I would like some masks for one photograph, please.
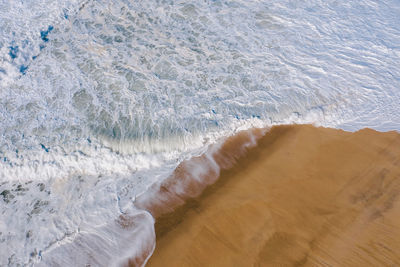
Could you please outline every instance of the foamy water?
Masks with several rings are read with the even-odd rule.
[[[32,0],[14,1],[0,0],[0,265],[52,265],[72,262],[77,265],[117,265],[129,256],[151,251],[154,245],[153,219],[149,213],[134,206],[136,199],[155,183],[168,177],[183,160],[205,153],[210,145],[243,129],[286,123],[305,122],[351,130],[370,127],[380,130],[400,129],[400,3],[396,1],[277,1],[193,1],[73,0]]]

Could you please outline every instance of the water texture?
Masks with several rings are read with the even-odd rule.
[[[125,235],[115,222],[122,215],[139,218],[137,232],[140,240],[152,239],[153,220],[149,214],[133,207],[136,198],[155,182],[164,179],[185,159],[204,152],[207,146],[242,129],[286,123],[309,123],[352,130],[369,127],[381,130],[400,130],[400,2],[396,0],[367,1],[243,1],[193,0],[179,1],[157,0],[140,1],[126,0],[54,0],[0,0],[0,265],[48,265],[65,262],[67,255],[91,243],[99,246],[92,249],[106,266],[144,247],[137,243],[117,249],[115,244],[125,244],[122,239]],[[77,263],[100,263],[88,257],[76,257]],[[108,249],[115,254],[103,260],[100,253]]]

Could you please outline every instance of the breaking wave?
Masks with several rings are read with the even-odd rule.
[[[0,212],[0,265],[51,265],[71,260],[101,265],[118,264],[136,256],[138,266],[144,263],[154,247],[153,217],[196,195],[217,178],[219,170],[230,165],[247,145],[253,145],[260,133],[246,132],[235,136],[242,141],[223,143],[226,138],[253,127],[264,128],[275,124],[294,123],[308,123],[354,130],[364,127],[371,127],[379,130],[400,129],[400,27],[400,6],[397,0],[345,2],[311,0],[299,2],[288,1],[208,1],[58,0],[36,0],[32,1],[0,1]],[[214,151],[231,151],[222,156]],[[84,253],[71,258],[75,251]],[[144,240],[140,244],[127,240]]]

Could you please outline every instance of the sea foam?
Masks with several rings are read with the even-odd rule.
[[[130,1],[36,0],[32,1],[1,1],[0,6],[0,212],[0,265],[27,265],[63,261],[62,246],[71,251],[86,240],[125,235],[114,225],[120,217],[133,209],[133,203],[173,174],[176,167],[191,158],[204,154],[208,147],[242,130],[286,123],[309,123],[352,130],[369,127],[381,130],[400,129],[400,64],[400,5],[396,0],[346,2],[310,0],[300,2],[288,1]],[[144,221],[153,224],[147,214]],[[192,170],[202,170],[193,166]]]

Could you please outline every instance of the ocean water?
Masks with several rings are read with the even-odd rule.
[[[205,153],[212,144],[243,129],[289,123],[308,123],[351,130],[369,127],[379,130],[400,130],[400,2],[396,0],[335,1],[331,0],[280,1],[236,0],[232,1],[204,0],[199,1],[141,0],[0,0],[0,266],[36,265],[47,266],[74,264],[79,265],[106,266],[122,264],[125,258],[150,253],[154,247],[154,217],[134,203],[153,185],[168,177],[183,160]]]

